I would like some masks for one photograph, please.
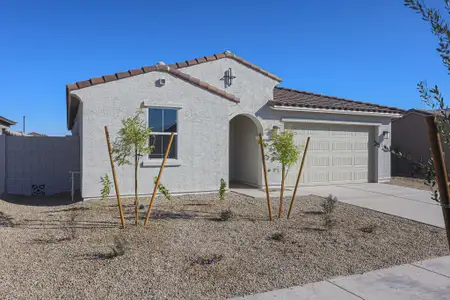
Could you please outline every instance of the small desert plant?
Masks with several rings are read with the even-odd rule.
[[[110,194],[112,184],[108,175],[106,173],[104,177],[101,177],[101,181],[102,187],[101,194],[102,200],[106,199]]]
[[[370,224],[370,225],[360,228],[359,230],[365,233],[373,233],[377,227],[378,226],[374,224]]]
[[[0,211],[0,227],[14,227],[14,218]]]
[[[223,255],[219,254],[212,254],[214,255],[204,256],[200,256],[193,259],[192,260],[191,265],[196,265],[194,264],[201,265],[211,265],[216,263],[222,260],[223,259]]]
[[[322,215],[324,222],[325,227],[329,229],[331,229],[335,222],[333,215],[337,202],[337,198],[334,196],[330,194],[327,198],[325,198],[321,205],[323,209],[323,215]]]
[[[160,182],[158,186],[158,189],[160,193],[164,195],[164,197],[168,200],[172,200],[172,197],[168,189]],[[156,185],[158,176],[155,176],[154,179],[154,184]]]
[[[221,200],[225,200],[226,187],[226,183],[224,179],[222,178],[220,181],[219,195],[219,199]]]
[[[112,247],[111,245],[111,251],[106,253],[94,255],[98,258],[101,259],[112,259],[116,257],[124,255],[126,251],[126,244],[127,244],[124,238],[117,236],[114,237],[114,243]]]
[[[271,240],[279,241],[283,241],[284,239],[285,238],[283,233],[279,232],[277,232],[273,233],[270,237]]]
[[[222,210],[219,214],[219,219],[222,221],[227,221],[233,218],[234,217],[234,213],[229,209],[225,210]]]

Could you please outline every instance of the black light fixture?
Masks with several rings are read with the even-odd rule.
[[[228,87],[232,85],[233,81],[233,80],[237,77],[233,75],[232,70],[230,67],[228,70],[226,70],[224,75],[223,78],[225,85],[225,87]]]
[[[388,131],[383,131],[383,138],[386,139],[390,139],[390,132]]]

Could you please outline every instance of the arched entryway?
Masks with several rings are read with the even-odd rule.
[[[257,187],[261,187],[262,177],[261,155],[260,153],[258,141],[258,134],[262,131],[262,127],[258,120],[253,116],[244,114],[240,114],[230,120],[229,153],[229,180],[230,184],[237,183],[245,184]]]

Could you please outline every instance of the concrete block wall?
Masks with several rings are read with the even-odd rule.
[[[5,187],[5,191],[9,194],[28,195],[32,195],[32,185],[45,186],[45,195],[51,195],[63,192],[67,192],[71,190],[71,183],[69,171],[80,171],[80,163],[79,137],[38,137],[6,136],[6,144],[5,151],[7,156],[2,168],[2,159],[0,155],[0,164],[1,172],[6,172]],[[75,182],[76,184],[75,188],[79,190],[79,176]]]
[[[6,140],[7,136],[5,135],[0,135],[0,196],[5,192],[6,178]]]

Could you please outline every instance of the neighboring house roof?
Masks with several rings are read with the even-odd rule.
[[[31,136],[47,136],[47,135],[34,132],[32,132],[27,135]]]
[[[395,114],[403,114],[405,111],[401,109],[393,107],[385,106],[358,101],[351,100],[332,96],[328,96],[320,94],[280,87],[274,87],[274,99],[270,103],[271,105],[282,106],[301,107],[305,108],[338,110],[353,111],[371,112]]]
[[[3,123],[10,125],[14,125],[17,123],[13,121],[4,117],[0,116],[0,122]]]
[[[441,110],[439,109],[431,110],[433,109],[426,109],[414,108],[408,110],[405,115],[411,113],[416,113],[424,116],[428,116],[437,115],[437,116],[441,115]],[[447,117],[450,113],[450,108],[446,108],[445,110]]]

